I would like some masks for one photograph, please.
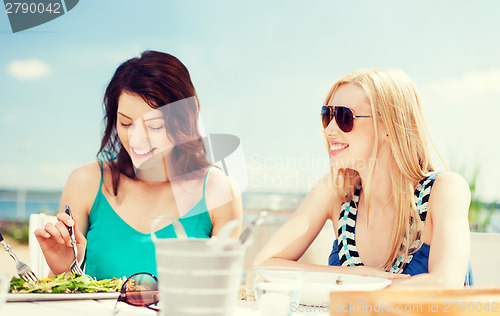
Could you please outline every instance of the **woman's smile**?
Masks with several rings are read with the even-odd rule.
[[[131,147],[131,151],[133,156],[136,158],[142,159],[147,158],[153,155],[157,148],[155,147],[151,149],[149,148],[142,149],[138,148]]]
[[[330,150],[329,152],[331,156],[336,155],[342,152],[349,147],[349,145],[345,143],[334,142],[330,142]]]

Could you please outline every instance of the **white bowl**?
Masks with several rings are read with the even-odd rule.
[[[323,306],[329,306],[330,296],[330,292],[345,291],[373,291],[382,289],[391,284],[390,280],[380,278],[346,274],[315,272],[307,272],[304,277],[304,282],[300,297],[300,304],[306,305]],[[337,284],[337,280],[340,276],[342,279],[342,284]]]

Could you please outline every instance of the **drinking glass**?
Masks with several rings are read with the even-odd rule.
[[[263,316],[290,316],[292,311],[297,309],[299,303],[301,290],[304,278],[305,270],[296,268],[282,267],[257,267],[252,269],[253,284],[259,309]]]

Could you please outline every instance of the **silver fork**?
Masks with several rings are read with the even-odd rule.
[[[70,267],[70,269],[72,273],[76,273],[81,275],[85,275],[81,269],[77,259],[77,249],[75,236],[73,227],[68,226],[68,230],[71,238],[71,244],[73,248],[74,257],[74,261],[72,263]],[[67,214],[73,219],[71,211],[68,205],[66,205],[65,208],[65,213]]]
[[[26,264],[20,261],[14,252],[11,247],[4,239],[1,233],[0,234],[0,241],[5,249],[9,254],[16,262],[16,265],[17,271],[19,275],[24,281],[29,282],[31,281],[36,282],[38,279],[30,267]]]

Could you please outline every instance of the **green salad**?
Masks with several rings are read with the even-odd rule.
[[[88,276],[74,273],[70,274],[64,273],[47,278],[40,279],[36,282],[26,282],[22,279],[18,277],[13,277],[10,282],[10,293],[82,293],[105,292],[115,292],[120,290],[124,280],[114,278],[112,279],[96,280]]]

